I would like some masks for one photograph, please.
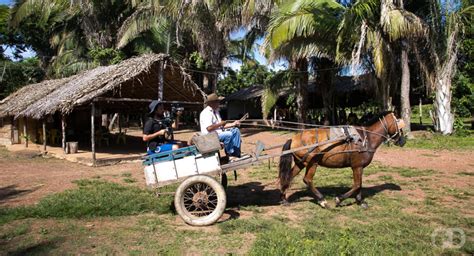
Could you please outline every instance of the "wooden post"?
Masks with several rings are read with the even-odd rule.
[[[13,145],[15,141],[14,136],[14,131],[16,128],[15,120],[13,116],[11,118],[11,144]]]
[[[422,101],[420,97],[419,102],[419,117],[420,125],[422,125]]]
[[[95,105],[93,102],[91,105],[91,146],[92,154],[93,166],[97,165],[96,164],[96,160],[95,143]]]
[[[159,66],[159,70],[158,77],[159,81],[158,88],[158,100],[162,101],[163,100],[163,96],[164,78],[164,64],[163,60],[161,60]]]
[[[46,154],[46,150],[47,150],[46,146],[47,142],[45,141],[47,141],[46,132],[46,121],[45,117],[42,121],[42,135],[43,139],[42,137],[43,143],[43,154]]]
[[[62,135],[62,147],[64,152],[66,152],[66,125],[65,116],[63,115],[61,115],[61,119]]]
[[[27,126],[27,117],[24,117],[24,124],[23,129],[24,127],[23,131],[24,129],[23,133],[24,132],[23,136],[25,140],[25,147],[28,148],[28,141]]]
[[[119,135],[122,131],[121,122],[120,113],[118,113],[117,120],[118,123]]]

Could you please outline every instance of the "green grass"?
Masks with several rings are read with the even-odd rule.
[[[185,254],[218,255],[407,255],[471,254],[474,249],[473,238],[474,218],[464,215],[458,208],[443,204],[441,199],[448,195],[456,199],[467,209],[472,208],[468,203],[473,193],[468,189],[453,188],[436,184],[436,171],[371,165],[364,170],[364,177],[377,174],[378,178],[370,181],[363,192],[370,207],[366,210],[354,205],[339,208],[323,209],[310,200],[296,200],[289,207],[261,204],[244,204],[236,210],[241,216],[207,227],[199,228],[186,226],[169,208],[173,200],[172,196],[155,196],[153,192],[137,188],[132,185],[121,185],[96,179],[76,181],[78,187],[44,198],[36,206],[0,209],[0,242],[6,253],[29,254],[78,254],[181,255]],[[313,181],[323,191],[333,207],[334,196],[349,189],[352,184],[352,170],[319,168]],[[464,230],[468,238],[466,244],[461,249],[443,249],[431,244],[431,235],[435,229],[457,227]],[[248,174],[251,180],[266,177],[276,178],[275,166],[270,170],[264,165],[250,170]],[[427,194],[423,200],[413,200],[401,192],[412,188],[420,188]],[[295,179],[292,189],[305,191],[301,173]],[[161,188],[162,192],[175,190],[176,186]],[[266,196],[274,196],[274,193],[262,193],[262,203]],[[302,192],[302,197],[309,198]]]
[[[464,137],[452,135],[450,136],[445,136],[434,133],[432,137],[424,138],[416,138],[408,140],[405,146],[410,148],[434,149],[438,150],[442,149],[453,150],[474,150],[474,135]]]
[[[397,171],[401,176],[406,177],[413,177],[430,176],[435,174],[438,172],[431,170],[423,170],[412,168],[398,168]]]
[[[28,218],[48,218],[52,217],[57,218],[91,218],[101,216],[118,216],[133,215],[147,212],[166,213],[170,213],[170,202],[171,196],[164,196],[156,197],[153,192],[129,186],[123,186],[115,183],[97,180],[80,180],[76,181],[78,188],[69,190],[48,196],[41,200],[38,204],[29,207],[5,208],[0,208],[0,223],[4,223],[15,219]]]

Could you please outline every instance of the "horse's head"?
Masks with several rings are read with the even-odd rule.
[[[404,146],[406,142],[406,138],[403,133],[403,130],[402,130],[405,126],[405,122],[401,119],[397,119],[394,113],[390,112],[385,115],[381,118],[380,117],[380,121],[385,130],[387,134],[387,140],[391,140],[394,141],[394,144],[399,146],[402,147]]]

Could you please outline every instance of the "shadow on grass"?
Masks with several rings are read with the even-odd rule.
[[[280,204],[280,193],[279,189],[273,189],[265,190],[265,185],[259,182],[250,182],[237,186],[230,186],[227,190],[227,196],[228,206],[274,206]],[[364,198],[369,198],[374,196],[377,194],[386,190],[397,191],[401,191],[402,189],[399,185],[392,183],[384,183],[384,184],[367,187],[364,187],[362,191]],[[326,186],[324,187],[318,187],[318,189],[323,195],[333,197],[340,195],[350,190],[350,187],[344,186]],[[304,201],[300,199],[313,195],[307,190],[301,190],[290,195],[289,200],[291,202]]]
[[[1,187],[0,190],[0,204],[5,202],[11,199],[13,199],[29,193],[33,192],[39,188],[27,189],[17,189],[17,186],[15,185],[11,185],[9,186]]]
[[[57,238],[52,240],[39,242],[35,244],[27,246],[28,247],[21,247],[8,252],[7,251],[7,255],[15,256],[18,255],[44,255],[49,254],[50,251],[54,249],[59,247],[59,245],[63,242],[61,239]]]

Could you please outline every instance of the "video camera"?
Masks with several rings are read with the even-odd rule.
[[[169,133],[169,138],[167,139],[173,140],[174,138],[172,125],[174,121],[176,118],[178,112],[183,111],[184,111],[184,107],[182,107],[178,104],[172,104],[171,106],[171,110],[164,116],[163,123],[167,128],[166,127],[168,135]]]

